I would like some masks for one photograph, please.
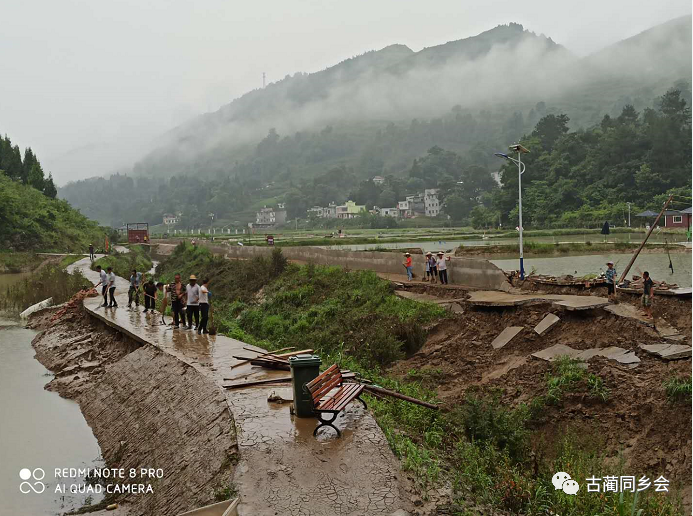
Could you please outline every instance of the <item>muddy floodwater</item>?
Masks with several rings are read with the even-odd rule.
[[[73,494],[56,494],[55,468],[71,468],[102,467],[98,443],[75,402],[61,398],[58,394],[44,389],[45,384],[51,380],[51,374],[35,358],[31,342],[36,332],[23,328],[16,320],[0,319],[0,516],[30,515],[34,516],[57,515],[82,506],[87,495]],[[45,477],[41,481],[47,486],[41,494],[34,492],[22,493],[19,486],[23,482],[19,472],[25,468],[40,475],[36,468],[45,470]],[[29,481],[38,492],[41,488],[36,480],[30,477]],[[84,485],[82,479],[68,479],[68,486],[73,483]],[[93,502],[98,502],[102,496],[92,496]],[[25,483],[24,490],[30,490]]]
[[[451,250],[461,246],[506,245],[513,245],[518,244],[518,238],[497,238],[491,236],[484,238],[460,240],[456,239],[429,241],[388,242],[364,244],[350,244],[327,246],[318,246],[326,249],[349,250],[354,251],[375,249],[379,248],[388,249],[420,248],[425,251]],[[616,233],[608,235],[605,240],[604,235],[592,233],[569,235],[547,236],[525,236],[524,242],[547,243],[581,243],[590,242],[596,244],[603,242],[617,242],[640,243],[645,235],[644,231],[640,233]],[[649,243],[665,243],[665,237],[668,243],[686,242],[686,235],[682,233],[664,235],[653,233],[648,240]]]
[[[524,257],[524,267],[527,274],[534,270],[539,274],[556,275],[570,274],[576,276],[582,276],[593,273],[597,274],[606,269],[606,261],[613,260],[619,276],[632,258],[632,253],[610,253],[601,255],[591,255],[548,257]],[[648,271],[654,280],[670,283],[676,283],[681,287],[691,287],[691,252],[681,252],[671,253],[671,259],[674,270],[674,275],[669,268],[669,258],[666,253],[656,253],[641,253],[636,260],[628,274],[629,279],[633,274],[639,274],[643,271]],[[519,270],[519,258],[506,255],[489,260],[503,270]]]

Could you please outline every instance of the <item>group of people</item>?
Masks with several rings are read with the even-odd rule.
[[[164,313],[169,302],[173,313],[173,327],[194,330],[201,334],[209,333],[208,328],[210,305],[209,279],[205,279],[198,285],[196,275],[190,275],[188,285],[182,285],[181,274],[176,274],[173,282],[167,285],[161,282],[154,283],[152,279],[145,280],[145,275],[133,268],[129,279],[128,302],[128,308],[132,308],[132,303],[138,310],[140,303],[140,292],[144,293],[144,313],[155,311],[155,304],[160,297],[162,301],[161,313]],[[116,283],[116,276],[111,266],[104,271],[101,266],[97,264],[96,269],[101,280],[94,287],[102,286],[103,307],[118,308],[115,297]]]
[[[422,281],[429,281],[435,284],[439,277],[441,284],[448,284],[447,267],[447,262],[450,261],[450,257],[446,257],[444,252],[440,251],[435,257],[430,251],[425,254],[425,276]],[[407,272],[408,280],[412,282],[413,272],[412,258],[410,253],[406,251],[404,265]]]
[[[641,304],[645,315],[650,318],[653,318],[652,311],[652,304],[655,290],[654,283],[650,276],[649,272],[646,271],[642,273],[643,278],[643,293],[641,299]],[[608,297],[609,301],[613,303],[617,303],[615,289],[617,282],[617,274],[614,263],[613,261],[608,261],[605,273]]]

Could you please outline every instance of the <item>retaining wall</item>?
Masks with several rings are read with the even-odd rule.
[[[406,274],[403,264],[404,258],[402,254],[393,252],[347,251],[310,247],[281,247],[284,256],[293,262],[312,263],[323,265],[335,265],[357,270],[370,270],[387,274]],[[451,257],[448,263],[449,283],[479,289],[506,290],[510,286],[503,271],[487,260],[455,257]],[[202,241],[199,245],[204,245],[216,254],[237,259],[250,259],[260,256],[270,256],[273,247],[216,245]],[[420,277],[425,275],[424,255],[412,255],[414,271]]]

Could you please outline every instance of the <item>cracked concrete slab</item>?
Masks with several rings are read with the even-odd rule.
[[[501,349],[506,345],[518,334],[523,330],[523,327],[511,326],[512,327],[507,327],[493,340],[491,344],[494,349]]]
[[[649,327],[654,327],[653,320],[645,317],[639,309],[632,305],[625,303],[620,303],[618,304],[611,304],[604,307],[604,310],[617,316],[627,318]]]
[[[608,305],[608,298],[593,296],[581,296],[573,295],[530,293],[532,294],[518,293],[511,293],[496,291],[476,291],[470,293],[467,301],[473,305],[479,306],[502,307],[518,306],[534,304],[550,304],[557,307],[568,310],[589,310],[603,307]]]
[[[640,348],[647,352],[665,360],[675,360],[679,359],[690,358],[692,355],[693,348],[690,346],[675,344],[659,344],[645,345],[641,344]]]
[[[542,320],[534,329],[534,330],[538,335],[542,335],[550,330],[554,325],[560,321],[560,318],[554,314],[548,313]]]
[[[636,356],[634,352],[614,346],[606,348],[594,348],[586,350],[577,350],[561,344],[557,344],[553,346],[532,354],[533,357],[548,361],[553,361],[562,356],[568,356],[578,360],[587,361],[596,356],[602,356],[625,365],[631,365],[640,363],[640,359]]]

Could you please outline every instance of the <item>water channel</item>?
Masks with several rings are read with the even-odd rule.
[[[76,403],[43,388],[52,378],[51,373],[35,359],[31,342],[37,332],[23,327],[18,320],[0,317],[0,436],[0,516],[54,516],[85,505],[88,495],[54,492],[59,481],[55,477],[55,468],[85,468],[104,467],[100,460],[100,449],[91,429],[84,419]],[[26,468],[40,476],[37,467],[45,471],[45,490],[40,493],[30,491],[26,484],[22,493],[20,471]],[[10,284],[21,280],[25,274],[0,274],[0,297]],[[68,479],[67,484],[77,483],[84,486],[82,479]],[[91,497],[92,504],[101,500],[99,495]],[[28,480],[39,490],[33,477]]]

